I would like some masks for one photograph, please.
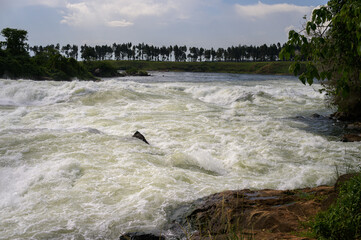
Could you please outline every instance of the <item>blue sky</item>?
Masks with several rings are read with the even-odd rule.
[[[326,4],[326,0],[297,0],[293,1],[277,0],[187,0],[0,0],[0,29],[8,27],[28,30],[29,45],[66,44],[106,44],[131,42],[135,44],[142,42],[159,46],[166,45],[185,44],[189,46],[208,47],[226,47],[239,44],[254,45],[269,44],[278,42],[283,43],[287,40],[287,34],[290,29],[298,29],[302,28],[304,14],[309,16],[315,7]]]

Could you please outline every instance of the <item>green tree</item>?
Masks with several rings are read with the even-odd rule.
[[[82,46],[81,47],[81,58],[87,61],[91,60],[95,60],[97,58],[97,54],[94,48],[86,45],[86,44]]]
[[[280,58],[289,59],[293,57],[295,61],[290,68],[290,71],[299,76],[302,83],[312,85],[314,80],[317,79],[321,82],[323,89],[326,93],[331,104],[337,107],[337,116],[341,119],[361,119],[361,12],[361,0],[330,0],[327,5],[323,6],[313,11],[311,20],[306,23],[305,28],[303,32],[289,31],[289,40],[281,51]],[[301,72],[300,60],[307,60],[305,72]]]
[[[1,42],[1,46],[4,46],[6,50],[10,54],[14,56],[23,55],[28,55],[28,53],[26,49],[28,46],[26,42],[28,40],[27,37],[27,32],[28,31],[9,28],[6,28],[1,31],[2,36],[5,38],[5,42]]]

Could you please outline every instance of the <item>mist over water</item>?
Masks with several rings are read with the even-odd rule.
[[[99,82],[41,82],[25,80],[0,80],[0,239],[116,239],[126,231],[145,231],[160,228],[166,223],[169,207],[223,190],[251,188],[291,189],[332,183],[335,179],[335,166],[342,170],[345,166],[356,167],[360,162],[361,144],[338,142],[342,128],[326,117],[333,111],[326,108],[323,95],[318,92],[319,86],[305,87],[294,77],[228,74],[182,73],[162,73],[154,72],[151,77],[140,77],[109,79]],[[150,145],[131,137],[137,129],[145,136]],[[315,112],[322,117],[312,117]]]

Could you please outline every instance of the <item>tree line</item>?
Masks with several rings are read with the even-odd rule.
[[[165,46],[159,47],[142,43],[135,45],[131,43],[127,43],[119,44],[115,43],[111,45],[98,45],[94,46],[84,45],[80,46],[67,44],[61,47],[59,44],[43,46],[37,46],[29,47],[29,49],[35,56],[42,53],[52,51],[56,51],[60,53],[65,57],[77,59],[79,58],[85,61],[108,60],[133,60],[156,61],[194,62],[212,61],[225,62],[259,61],[275,61],[279,60],[279,54],[283,46],[279,43],[270,45],[264,44],[260,46],[246,45],[241,45],[215,49],[215,48],[192,47],[173,45],[175,46]]]
[[[16,29],[6,28],[1,31],[1,34],[6,40],[0,43],[0,77],[9,78],[15,78],[69,80],[74,78],[83,79],[95,79],[95,77],[110,77],[119,75],[118,66],[102,60],[132,60],[137,63],[137,60],[167,62],[230,62],[253,61],[274,61],[279,60],[278,55],[282,47],[280,43],[276,44],[256,46],[239,45],[226,48],[211,49],[175,45],[158,47],[142,43],[135,45],[131,43],[89,46],[85,44],[81,46],[67,44],[63,46],[53,44],[44,46],[30,46],[27,42],[27,31]],[[127,68],[136,68],[134,65],[125,67],[125,70],[129,70],[127,74],[138,74],[147,75],[137,70]],[[76,61],[80,59],[84,61]]]
[[[54,79],[55,80],[70,80],[74,78],[92,80],[96,79],[89,71],[85,65],[77,61],[78,53],[77,46],[65,46],[60,49],[59,43],[55,46],[51,45],[45,47],[39,46],[35,46],[30,48],[26,41],[28,40],[26,30],[21,30],[9,28],[6,28],[1,31],[1,35],[6,39],[0,42],[0,78],[12,78],[10,79],[24,78],[42,80]],[[34,56],[30,56],[29,50],[34,52]],[[68,56],[67,57],[59,53],[61,52]]]

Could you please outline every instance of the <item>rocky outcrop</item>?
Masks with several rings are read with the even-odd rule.
[[[168,222],[160,232],[163,233],[171,233],[170,235],[137,233],[122,235],[121,240],[129,239],[138,240],[147,239],[151,240],[160,239],[190,239],[194,240],[207,239],[223,240],[234,239],[310,239],[305,233],[309,230],[306,223],[314,217],[319,212],[328,209],[332,204],[336,202],[339,190],[341,185],[356,175],[354,174],[341,175],[336,182],[335,186],[321,186],[313,188],[308,188],[292,190],[248,190],[250,189],[240,190],[226,191],[198,199],[191,203],[187,203],[168,209]]]
[[[346,125],[346,129],[350,130],[354,130],[361,131],[361,122],[352,122],[354,123],[350,123]]]
[[[231,235],[236,235],[239,237],[257,239],[306,239],[295,236],[295,233],[305,230],[301,223],[307,221],[319,211],[333,203],[336,198],[335,192],[333,187],[323,186],[315,188],[310,188],[295,190],[279,191],[281,190],[269,190],[253,191],[249,190],[227,191],[211,195],[197,201],[192,210],[185,219],[198,231],[192,236],[192,239],[202,239],[211,237],[213,239],[226,239]]]
[[[348,133],[344,134],[341,140],[341,141],[346,142],[357,142],[361,141],[361,122],[354,122],[346,124],[345,129]]]

